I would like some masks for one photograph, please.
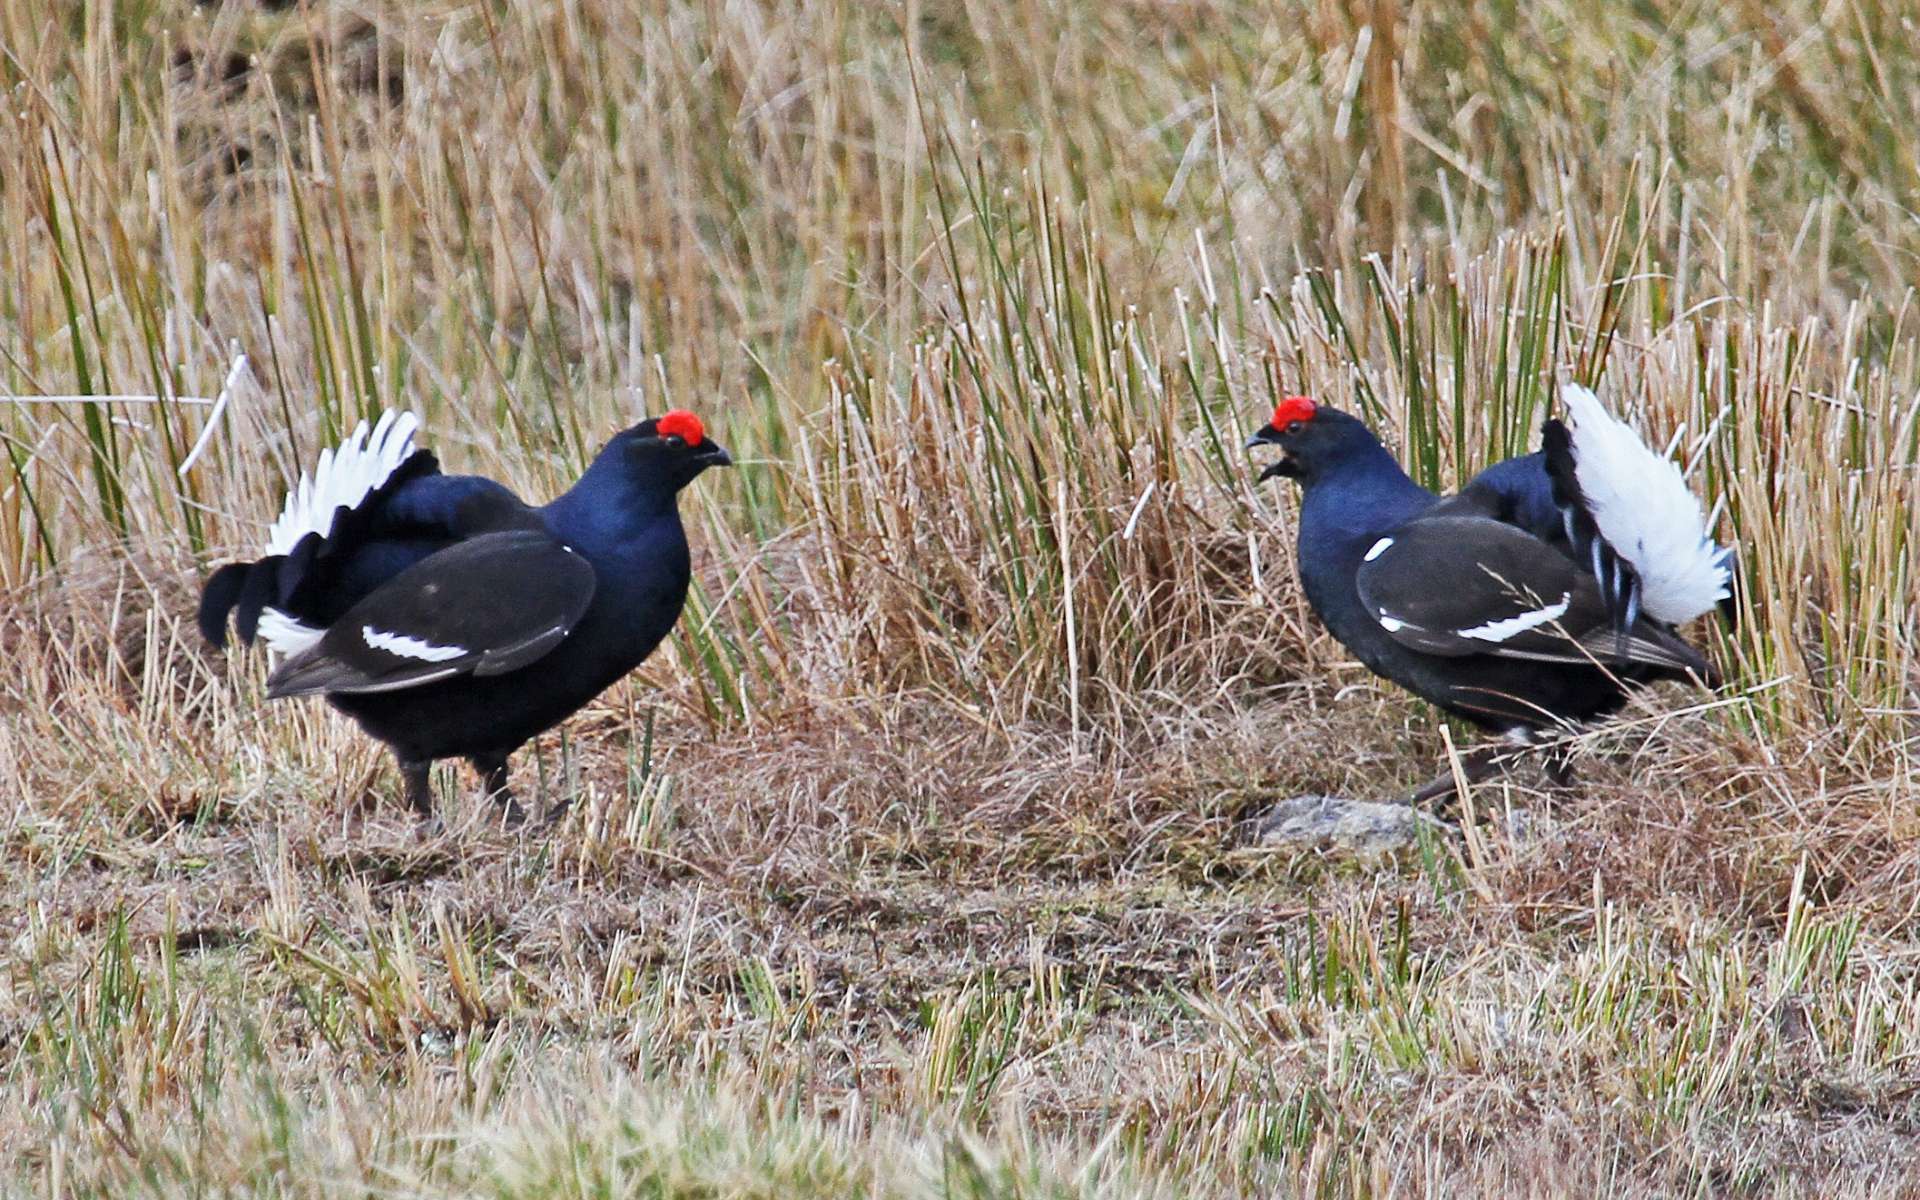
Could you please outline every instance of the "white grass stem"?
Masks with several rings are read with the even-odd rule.
[[[249,373],[249,362],[245,353],[237,353],[213,406],[194,445],[177,469],[177,475],[183,479],[198,460],[216,432],[236,386],[243,375]]]

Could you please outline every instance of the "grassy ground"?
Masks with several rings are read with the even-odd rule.
[[[567,1196],[1920,1195],[1920,741],[1914,555],[1920,529],[1919,58],[1906,5],[1294,3],[619,4],[603,1],[0,4],[0,392],[0,651],[1,1191],[84,1195]],[[1372,680],[1313,624],[1291,574],[1292,495],[1255,488],[1239,443],[1286,391],[1365,412],[1436,485],[1528,445],[1557,374],[1586,380],[1689,462],[1743,560],[1738,628],[1695,630],[1731,679],[1718,695],[1663,690],[1581,745],[1579,787],[1550,793],[1527,771],[1475,794],[1477,812],[1527,811],[1377,862],[1246,846],[1243,819],[1303,791],[1384,798],[1426,774],[1444,744],[1433,713]],[[211,654],[188,620],[198,577],[257,541],[297,466],[366,411],[417,407],[446,463],[551,495],[611,431],[671,402],[695,408],[742,462],[688,494],[699,592],[673,645],[516,764],[524,792],[576,802],[550,836],[492,830],[465,777],[440,777],[447,832],[416,837],[381,754],[317,706],[263,704],[259,656]]]

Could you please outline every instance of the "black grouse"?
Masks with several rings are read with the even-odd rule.
[[[1339,641],[1375,672],[1458,717],[1523,744],[1542,728],[1570,728],[1619,709],[1632,687],[1670,678],[1718,685],[1712,666],[1675,630],[1728,596],[1732,553],[1709,540],[1700,505],[1674,464],[1652,453],[1628,427],[1611,417],[1590,390],[1569,384],[1560,392],[1569,420],[1545,422],[1542,451],[1493,466],[1445,500],[1414,483],[1370,430],[1357,418],[1302,397],[1287,397],[1247,446],[1275,445],[1285,453],[1259,477],[1292,476],[1303,488],[1298,534],[1298,570],[1311,607]],[[1483,777],[1497,765],[1499,747],[1484,747],[1464,756],[1467,778]],[[1414,794],[1421,802],[1453,791],[1450,770]]]
[[[732,463],[693,414],[677,410],[622,431],[609,442],[570,490],[544,507],[531,507],[492,479],[441,474],[434,454],[414,447],[415,416],[385,412],[370,432],[365,421],[291,490],[261,559],[222,566],[207,580],[197,617],[201,631],[214,645],[224,645],[230,613],[243,641],[260,638],[284,658],[268,678],[269,698],[321,695],[392,749],[401,770],[407,802],[424,819],[432,816],[429,767],[438,758],[467,758],[512,824],[523,817],[508,788],[508,757],[517,747],[566,718],[642,662],[666,636],[682,611],[690,580],[689,548],[677,508],[677,493],[707,468]]]

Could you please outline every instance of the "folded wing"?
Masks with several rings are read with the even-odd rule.
[[[1395,640],[1419,653],[1447,657],[1482,654],[1542,661],[1622,666],[1642,665],[1711,676],[1710,667],[1698,653],[1664,629],[1641,618],[1618,630],[1599,582],[1561,552],[1518,527],[1485,517],[1441,514],[1410,521],[1370,547],[1356,577],[1358,592],[1370,615]]]
[[[514,671],[546,655],[567,637],[588,607],[596,586],[595,572],[586,560],[541,530],[515,530],[478,535],[432,554],[376,588],[274,671],[268,682],[270,697],[401,690],[461,674],[484,676]]]

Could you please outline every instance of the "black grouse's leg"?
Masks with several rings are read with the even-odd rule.
[[[405,800],[410,808],[422,822],[431,821],[434,817],[430,781],[431,760],[399,760],[399,767],[403,782]]]
[[[502,810],[502,821],[506,826],[515,827],[524,823],[525,813],[509,789],[509,773],[506,755],[475,755],[469,760],[483,780],[483,789],[487,797],[499,804]]]
[[[1469,785],[1482,781],[1505,766],[1505,755],[1512,753],[1512,747],[1499,744],[1478,746],[1460,753],[1460,776]],[[1458,782],[1450,763],[1448,768],[1411,794],[1407,802],[1414,807],[1421,807],[1442,799],[1457,796]]]

